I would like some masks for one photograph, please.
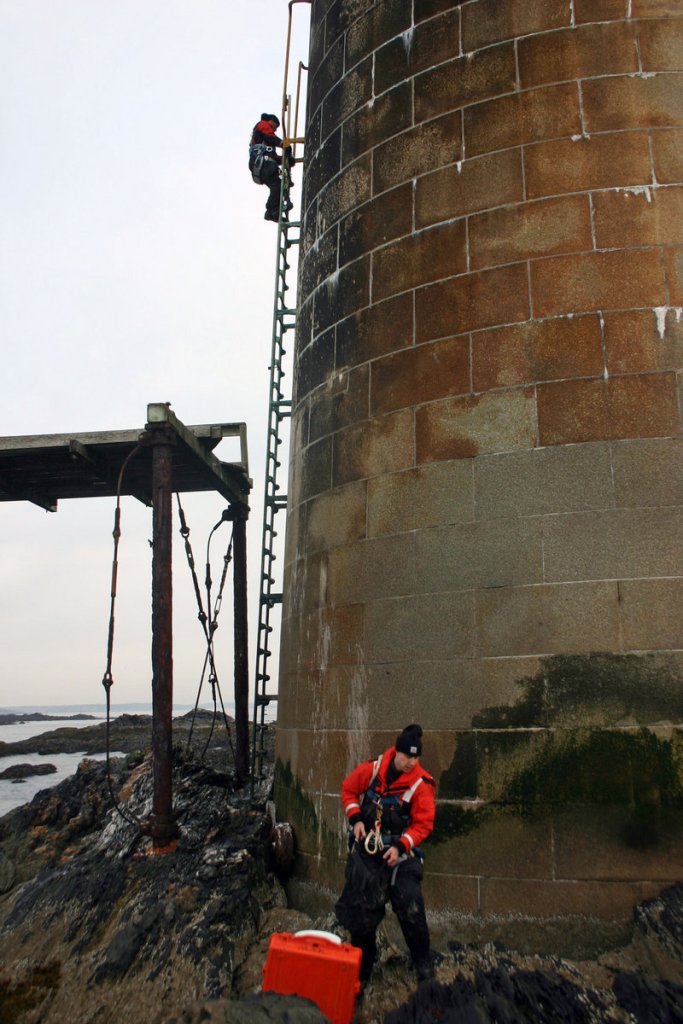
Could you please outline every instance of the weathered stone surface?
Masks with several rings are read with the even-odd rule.
[[[301,892],[336,884],[341,868],[326,861],[338,847],[339,811],[333,800],[343,769],[392,740],[407,718],[423,722],[430,745],[426,764],[440,779],[436,881],[426,882],[445,916],[455,906],[462,934],[473,935],[501,915],[525,917],[519,933],[577,939],[584,920],[595,914],[602,937],[624,934],[629,906],[669,878],[681,843],[669,828],[679,810],[680,648],[681,369],[683,365],[682,110],[679,68],[680,3],[669,0],[413,0],[315,0],[314,20],[313,89],[311,191],[305,190],[303,289],[291,496],[296,543],[289,546],[281,711],[296,796],[287,804],[303,821]],[[578,806],[591,808],[575,842],[562,816]]]
[[[532,299],[536,316],[547,316],[603,309],[620,309],[634,307],[655,307],[666,305],[665,289],[659,253],[654,249],[645,248],[638,251],[622,250],[562,256],[532,263],[531,272]]]
[[[418,227],[519,201],[523,195],[523,181],[521,155],[518,150],[506,150],[472,159],[456,160],[455,155],[447,166],[423,175],[416,180],[415,207],[416,223]]]
[[[463,16],[463,48],[468,52],[505,39],[542,33],[569,25],[570,13],[560,0],[528,0],[521,2],[514,0],[482,0],[477,5],[464,5]]]
[[[414,585],[417,593],[508,586],[543,582],[543,561],[541,527],[539,519],[496,519],[482,522],[460,524],[420,531],[417,538],[416,551],[417,572]]]
[[[535,259],[567,252],[589,251],[593,246],[590,212],[587,196],[573,196],[560,199],[553,199],[505,208],[471,218],[469,222],[469,238],[472,270],[498,265],[509,260]]]
[[[507,451],[532,447],[536,436],[536,411],[533,396],[529,390],[517,389],[474,397],[444,399],[419,408],[416,415],[417,464],[463,458],[470,458],[497,451]]]
[[[608,371],[613,374],[647,372],[653,370],[675,370],[683,367],[683,318],[676,309],[666,306],[642,311],[612,312],[605,315],[605,343]]]
[[[350,366],[355,366],[410,345],[413,341],[413,295],[406,293],[373,305],[360,311],[339,324],[337,328],[337,368],[341,369]]]
[[[683,230],[680,225],[683,218],[683,188],[670,187],[647,189],[643,195],[625,191],[613,191],[597,194],[594,198],[595,234],[596,243],[599,248],[621,248],[637,245],[677,245],[683,243]]]
[[[569,28],[546,35],[531,35],[519,41],[520,78],[523,88],[530,88],[545,84],[570,80],[592,78],[598,75],[633,73],[639,71],[635,26],[623,21],[614,21],[603,23]]]
[[[579,512],[555,517],[546,523],[544,533],[544,568],[546,580],[556,582],[563,580],[620,579],[647,577],[683,577],[683,509],[668,508],[664,509],[620,509],[590,512]],[[643,537],[649,537],[648,545],[643,544]]]
[[[415,114],[418,121],[426,121],[454,109],[465,107],[484,98],[511,93],[515,87],[515,58],[513,45],[505,44],[462,56],[425,72],[415,78]]]
[[[414,466],[415,430],[412,411],[399,411],[375,420],[368,421],[367,425],[353,427],[334,435],[334,484],[338,485],[388,472],[394,472]]]
[[[602,340],[599,316],[592,314],[584,316],[560,316],[544,321],[534,321],[493,330],[477,332],[472,339],[472,384],[475,391],[487,391],[494,388],[535,383],[550,380],[565,380],[572,377],[595,377],[602,373],[603,365]]]
[[[461,156],[461,117],[456,114],[448,114],[443,117],[432,120],[426,124],[417,126],[394,137],[379,147],[374,155],[373,174],[373,195],[407,181],[436,167],[455,163]]]
[[[368,535],[388,534],[473,519],[472,478],[472,465],[470,461],[459,460],[427,465],[405,471],[399,474],[388,474],[374,478],[368,484]]]
[[[434,280],[434,266],[439,256],[440,276],[448,277],[464,273],[467,268],[467,253],[464,222],[452,222],[409,234],[379,250],[373,256],[373,300],[380,300],[393,294],[415,288]]]
[[[609,448],[607,444],[562,446],[478,457],[474,462],[476,518],[483,519],[512,516],[539,515],[610,507],[615,503]]]
[[[482,654],[492,656],[563,653],[619,649],[618,594],[616,583],[596,582],[519,587],[482,591],[477,596],[477,620],[479,624],[479,649]]]
[[[339,229],[339,261],[341,265],[372,251],[400,236],[408,234],[412,227],[412,185],[406,184],[383,194],[373,202],[361,206],[350,213],[341,223]],[[373,294],[373,302],[379,301],[380,295]]]
[[[683,505],[683,441],[677,438],[665,439],[642,439],[613,443],[610,448],[614,475],[615,503],[620,506]]]
[[[467,656],[472,654],[474,601],[471,593],[464,592],[456,594],[449,593],[402,597],[373,601],[367,604],[367,618],[364,648],[367,658],[372,662],[402,661],[407,658],[438,659]]]
[[[568,381],[540,385],[538,389],[538,424],[541,444],[553,445],[617,439],[677,436],[680,432],[677,389],[674,374],[659,373],[615,377],[605,380],[600,379]]]
[[[530,197],[576,192],[593,189],[627,186],[635,187],[650,185],[651,173],[647,132],[615,132],[592,136],[558,140],[525,147],[524,154],[525,183]]]
[[[657,75],[653,77],[626,75],[595,79],[584,83],[583,102],[586,130],[590,133],[606,130],[622,130],[649,127],[673,127],[683,125],[683,105],[681,101],[682,89],[678,75]]]
[[[509,266],[460,275],[419,289],[416,293],[416,342],[421,342],[503,324],[529,320],[530,311],[527,272],[523,263]]]
[[[511,147],[581,134],[581,117],[577,84],[569,83],[534,89],[481,102],[465,108],[464,117],[465,137],[468,155],[475,156]]]
[[[371,395],[371,414],[375,416],[436,400],[455,394],[467,394],[470,390],[470,371],[469,346],[466,337],[439,341],[404,349],[375,362],[372,368]]]

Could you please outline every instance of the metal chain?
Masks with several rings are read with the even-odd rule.
[[[123,819],[143,831],[144,825],[137,816],[123,809],[120,805],[114,792],[111,774],[110,751],[111,701],[111,689],[114,683],[112,671],[115,627],[115,605],[117,593],[118,565],[118,552],[121,535],[121,490],[124,474],[128,464],[140,449],[142,445],[138,445],[128,454],[121,467],[117,481],[116,503],[113,528],[114,548],[111,579],[106,666],[102,681],[106,697],[106,773],[109,792],[115,809]]]
[[[206,640],[207,646],[186,749],[190,749],[195,722],[207,667],[209,667],[209,681],[212,691],[214,714],[209,735],[201,755],[202,760],[205,756],[212,738],[218,712],[217,705],[217,695],[220,702],[222,715],[233,760],[236,759],[229,722],[223,701],[214,658],[213,637],[218,625],[217,619],[219,614],[228,566],[231,559],[232,534],[224,561],[224,565],[219,590],[212,614],[211,603],[211,577],[209,555],[210,544],[212,535],[228,517],[226,511],[212,529],[207,544],[207,555],[205,571],[205,583],[207,594],[208,615],[204,608],[200,587],[197,576],[195,561],[189,537],[190,530],[187,524],[179,493],[176,492],[181,535],[183,540],[198,607],[198,617]]]

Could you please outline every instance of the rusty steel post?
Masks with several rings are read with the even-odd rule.
[[[249,513],[249,507],[235,504],[230,507],[230,517],[233,522],[233,575],[234,597],[234,683],[235,703],[236,769],[239,784],[244,785],[248,779],[249,769],[249,739],[248,706],[249,699],[247,590],[246,523]]]
[[[175,440],[173,433],[162,427],[150,426],[149,439],[152,446],[153,530],[152,585],[152,685],[153,707],[152,738],[153,766],[153,810],[150,822],[150,828],[154,847],[164,847],[178,833],[172,811],[172,711],[173,689],[172,628],[172,459]]]

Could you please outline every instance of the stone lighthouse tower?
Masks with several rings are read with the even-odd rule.
[[[683,855],[683,448],[681,429],[683,334],[683,2],[663,0],[313,0],[279,710],[277,800],[298,835],[298,898],[337,888],[345,849],[338,783],[356,761],[378,755],[409,721],[425,728],[424,762],[437,780],[437,827],[426,849],[425,900],[454,929],[484,935],[498,922],[553,918],[612,935],[637,903],[679,876]]]

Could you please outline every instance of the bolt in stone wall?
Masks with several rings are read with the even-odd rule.
[[[683,443],[680,430],[683,315],[683,2],[664,0],[313,0],[306,155],[278,731],[278,802],[297,827],[300,879],[337,886],[345,849],[338,783],[356,761],[379,753],[410,720],[426,728],[424,761],[438,782],[437,830],[429,845],[426,887],[429,903],[479,927],[500,914],[626,920],[633,904],[679,875],[683,852]]]

